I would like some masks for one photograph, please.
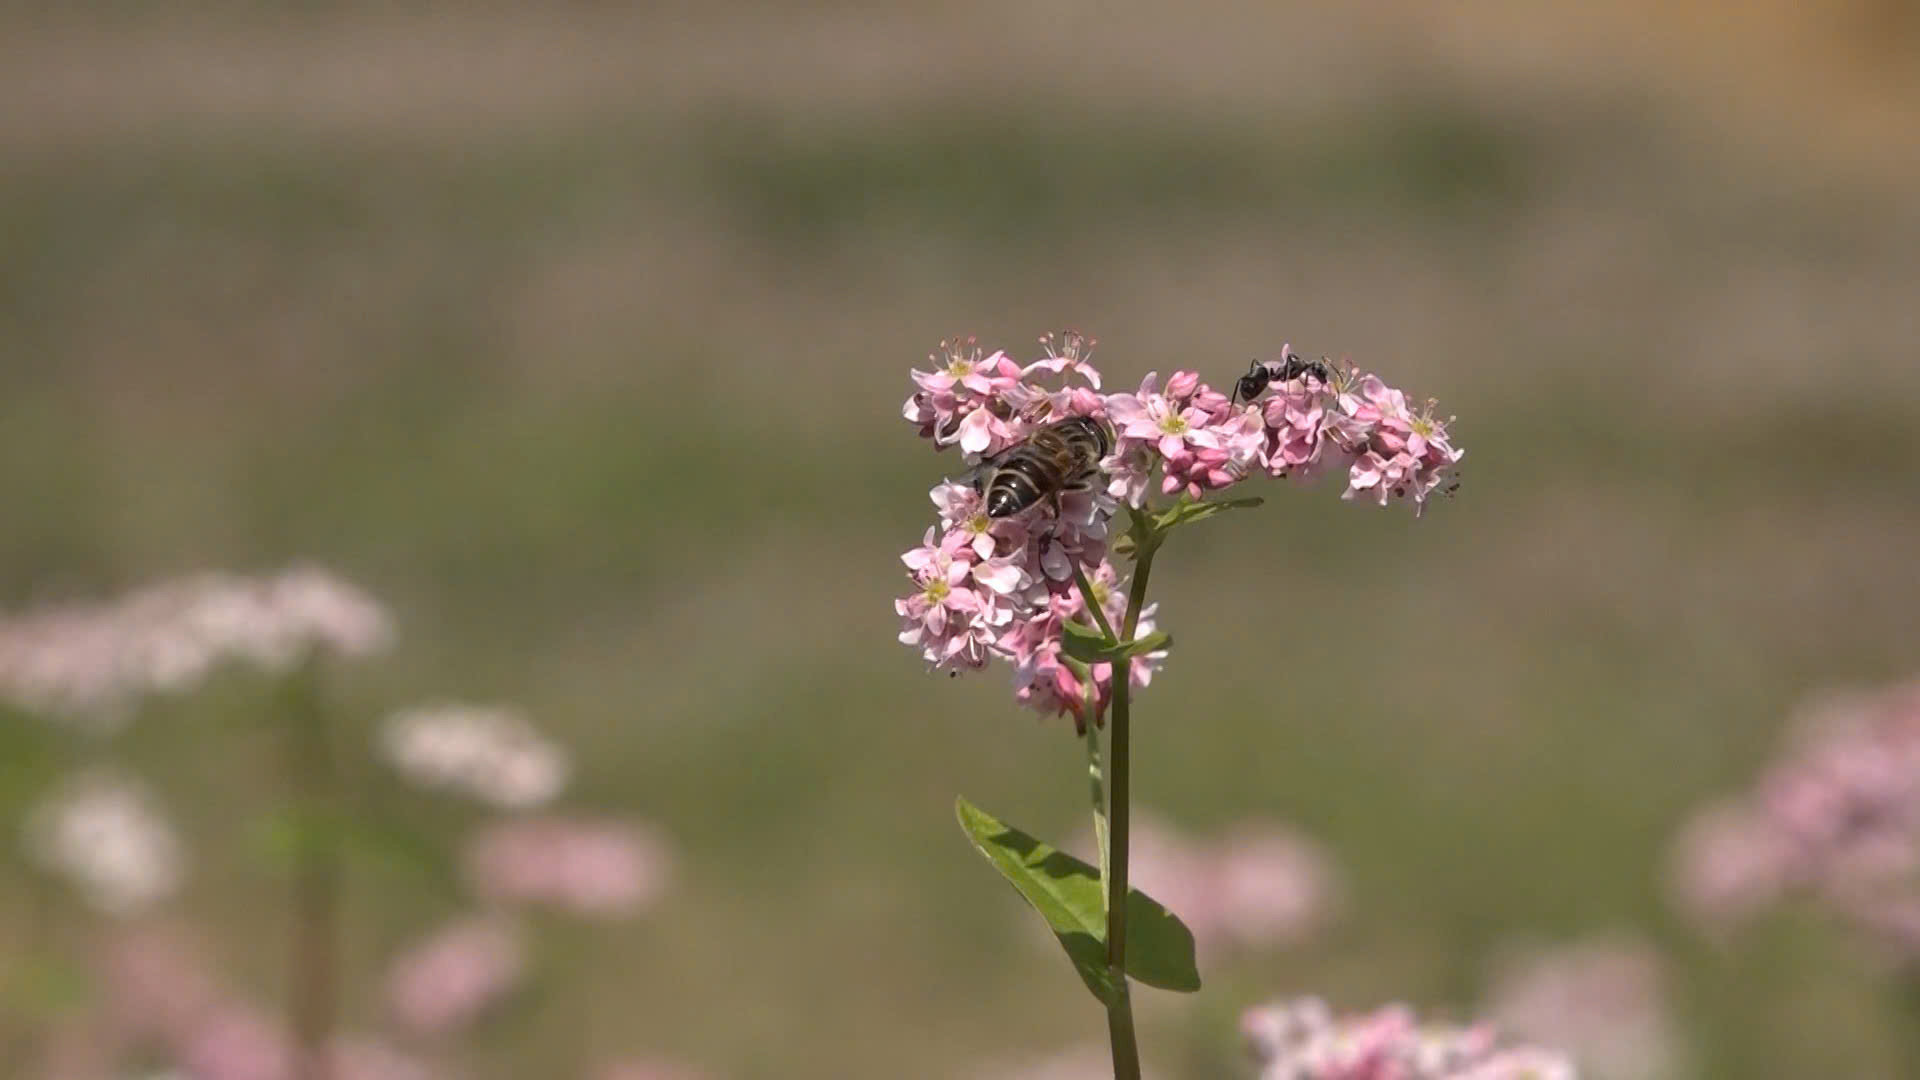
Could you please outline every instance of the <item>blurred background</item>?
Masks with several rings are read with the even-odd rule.
[[[1338,484],[1276,492],[1264,509],[1183,531],[1160,561],[1155,592],[1179,646],[1136,721],[1135,797],[1196,837],[1267,818],[1309,834],[1339,873],[1339,909],[1297,941],[1208,952],[1201,995],[1142,995],[1143,1047],[1163,1077],[1237,1076],[1240,1009],[1306,991],[1355,1010],[1401,999],[1438,1018],[1477,1016],[1512,949],[1625,936],[1657,955],[1682,1077],[1901,1076],[1920,1013],[1860,944],[1819,919],[1781,918],[1719,945],[1676,918],[1664,881],[1673,832],[1703,802],[1747,782],[1808,694],[1920,672],[1920,8],[1909,2],[1388,3],[1341,15],[1316,5],[658,4],[644,6],[7,4],[0,29],[0,609],[104,599],[182,573],[324,564],[378,596],[397,624],[394,650],[341,676],[347,788],[437,844],[468,826],[368,764],[380,715],[428,699],[513,703],[573,756],[572,810],[646,824],[672,839],[673,885],[641,914],[600,924],[543,926],[536,980],[471,1036],[463,1076],[569,1077],[622,1057],[681,1062],[714,1077],[975,1077],[1103,1037],[1099,1008],[954,826],[956,792],[1044,837],[1084,831],[1083,753],[1068,727],[1015,707],[1005,673],[934,679],[894,638],[903,551],[932,520],[925,489],[950,469],[899,419],[910,367],[956,332],[1027,358],[1045,330],[1085,329],[1112,384],[1186,365],[1222,384],[1280,346],[1350,358],[1456,416],[1466,484],[1424,518],[1339,503]],[[138,774],[181,831],[188,869],[160,916],[198,936],[235,990],[273,1010],[286,993],[286,873],[259,852],[257,821],[287,785],[270,692],[241,678],[155,703],[118,736],[44,735],[45,721],[9,713],[11,831],[55,775],[103,759]],[[18,973],[34,951],[67,975],[8,993],[9,1077],[102,996],[86,952],[114,926],[10,868],[0,898],[0,964]],[[341,905],[344,1027],[383,1024],[382,979],[393,953],[463,909],[430,875],[350,862]]]

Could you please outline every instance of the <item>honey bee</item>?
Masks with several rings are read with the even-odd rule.
[[[1112,450],[1113,431],[1103,422],[1092,417],[1076,416],[1044,424],[1023,440],[982,461],[971,471],[970,482],[975,490],[984,493],[987,516],[995,520],[1017,514],[1045,500],[1058,512],[1061,494],[1091,489],[1093,479],[1100,474],[1099,462]]]
[[[1253,361],[1247,373],[1238,379],[1229,403],[1236,404],[1241,400],[1252,401],[1273,382],[1286,382],[1305,374],[1311,374],[1323,384],[1332,382],[1332,373],[1326,362],[1319,360],[1309,361],[1287,352],[1281,360]]]

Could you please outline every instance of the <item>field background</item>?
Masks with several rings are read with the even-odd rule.
[[[519,702],[579,755],[578,805],[661,821],[682,847],[676,892],[644,920],[563,940],[541,991],[484,1034],[481,1077],[560,1077],[617,1052],[654,1051],[737,1077],[962,1077],[984,1062],[1100,1037],[1100,1015],[954,828],[956,792],[1047,836],[1074,832],[1083,818],[1079,744],[1010,704],[1004,675],[935,680],[893,639],[899,553],[930,520],[924,489],[946,469],[897,417],[911,364],[956,331],[1022,352],[1045,329],[1086,328],[1113,382],[1184,364],[1222,381],[1280,345],[1351,357],[1457,415],[1466,487],[1424,519],[1342,505],[1329,485],[1179,535],[1155,584],[1179,650],[1141,707],[1138,798],[1196,830],[1255,813],[1288,817],[1329,845],[1347,875],[1349,906],[1326,940],[1212,969],[1200,998],[1149,1002],[1142,1043],[1165,1076],[1230,1076],[1237,1009],[1280,992],[1318,991],[1351,1008],[1402,998],[1438,1015],[1470,1015],[1501,946],[1627,928],[1662,946],[1700,1077],[1891,1076],[1920,1019],[1860,946],[1812,919],[1775,919],[1728,951],[1699,940],[1662,899],[1661,864],[1675,823],[1752,772],[1805,694],[1920,672],[1920,8],[1906,1],[1621,3],[1600,11],[1476,0],[1437,6],[1387,0],[1345,17],[1304,6],[1047,3],[602,6],[14,3],[0,16],[0,607],[97,596],[177,572],[323,561],[377,591],[399,613],[404,645],[348,690],[361,713],[442,696]],[[242,818],[280,783],[255,693],[234,685],[146,718],[112,751],[152,776],[196,841],[183,915],[212,930],[234,976],[269,1000],[279,993],[282,883],[251,859]],[[352,886],[351,1017],[372,1019],[380,957],[452,909],[405,877],[367,872]],[[27,889],[0,888],[0,938],[22,949]],[[77,947],[89,930],[77,912],[53,932]]]

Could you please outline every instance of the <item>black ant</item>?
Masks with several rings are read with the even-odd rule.
[[[1331,383],[1331,372],[1324,360],[1305,360],[1287,351],[1280,360],[1252,361],[1247,373],[1238,379],[1230,399],[1230,405],[1244,399],[1251,401],[1275,382],[1287,382],[1306,374],[1311,374],[1322,384]]]

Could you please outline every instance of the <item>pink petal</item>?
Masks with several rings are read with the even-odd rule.
[[[991,426],[993,418],[985,409],[976,409],[961,422],[959,444],[964,452],[972,454],[984,453],[993,442]]]

